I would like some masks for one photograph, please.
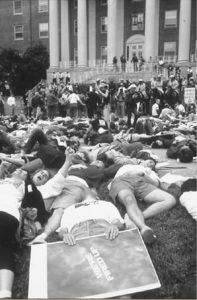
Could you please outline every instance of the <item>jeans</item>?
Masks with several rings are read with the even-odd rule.
[[[73,226],[73,227],[70,232],[76,237],[74,238],[79,238],[92,236],[105,233],[106,230],[110,224],[106,221],[102,219],[97,219],[95,220],[89,220],[81,222]]]

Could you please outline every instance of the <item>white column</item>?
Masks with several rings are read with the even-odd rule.
[[[96,59],[96,0],[89,0],[88,6],[89,8],[88,17],[89,15],[89,30],[88,28],[89,36],[88,46],[89,48],[89,66],[94,66]]]
[[[120,57],[124,52],[124,0],[118,0],[117,3],[117,22],[118,26],[116,26],[116,54],[115,54],[117,57],[119,62]]]
[[[49,3],[49,42],[50,60],[50,68],[57,67],[59,67],[59,39],[58,20],[58,0],[50,0]]]
[[[70,55],[70,44],[69,25],[69,11],[68,0],[61,0],[61,61],[63,62],[63,66],[69,67]]]
[[[113,57],[116,56],[116,34],[117,16],[117,0],[108,0],[108,15],[107,26],[108,26],[107,33],[107,62],[108,64],[112,64]]]
[[[78,44],[78,66],[87,66],[87,5],[86,0],[78,0],[78,34],[77,38]]]
[[[181,62],[187,61],[189,60],[190,40],[191,20],[191,0],[180,0],[180,13],[179,20],[180,18],[179,25],[179,38],[178,57],[178,61]]]
[[[144,57],[147,62],[151,56],[153,59],[156,55],[157,57],[158,49],[158,45],[159,25],[159,0],[146,0],[145,15],[145,38],[144,53]]]

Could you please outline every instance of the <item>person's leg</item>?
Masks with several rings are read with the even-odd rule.
[[[11,298],[13,282],[14,280],[14,254],[13,243],[15,239],[16,230],[17,230],[19,223],[17,219],[10,215],[6,213],[2,212],[0,212],[0,298]]]
[[[14,278],[14,272],[10,270],[5,269],[1,269],[0,272],[0,298],[11,298],[12,294],[12,289]]]
[[[47,137],[41,129],[37,129],[33,130],[27,142],[24,147],[25,154],[26,153],[30,153],[32,149],[36,143],[37,142],[39,142],[40,145],[44,144],[44,145],[48,144],[48,140]]]
[[[152,217],[160,213],[170,209],[176,204],[176,199],[170,194],[160,189],[156,189],[144,196],[144,201],[148,202],[146,203],[151,203],[151,205],[143,211],[144,220]]]
[[[8,134],[2,131],[0,131],[0,144],[1,152],[8,153],[6,154],[14,153],[15,151],[15,146],[14,144],[9,137]],[[3,148],[3,152],[2,150]]]
[[[143,214],[141,210],[139,208],[136,199],[134,195],[130,190],[124,189],[120,191],[117,196],[119,202],[125,206],[127,213],[129,217],[136,225],[140,230],[140,231],[144,229],[147,227],[145,223]]]

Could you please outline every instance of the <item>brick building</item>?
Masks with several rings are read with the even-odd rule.
[[[0,0],[0,45],[4,48],[15,48],[22,52],[28,47],[33,45],[38,42],[42,42],[49,49],[50,55],[50,68],[68,68],[72,65],[85,66],[94,66],[98,61],[105,60],[108,64],[112,63],[112,60],[115,55],[119,58],[123,53],[129,62],[134,52],[138,55],[142,54],[147,62],[150,58],[154,59],[159,56],[170,57],[180,62],[195,61],[197,54],[197,0],[191,0],[83,0]]]

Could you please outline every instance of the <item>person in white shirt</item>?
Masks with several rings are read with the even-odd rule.
[[[160,99],[156,99],[155,102],[152,107],[152,116],[157,118],[158,116],[159,118],[160,108]]]
[[[0,298],[11,298],[11,294],[14,277],[14,250],[13,243],[15,240],[15,236],[20,223],[20,214],[19,210],[21,205],[22,200],[25,194],[25,181],[27,178],[27,172],[21,169],[17,169],[16,171],[12,173],[11,177],[0,180],[0,192],[1,196],[0,207]],[[69,169],[71,161],[71,156],[67,152],[65,163],[58,172],[52,179],[48,180],[48,177],[45,172],[41,173],[34,178],[36,184],[40,185],[37,187],[41,194],[44,199],[60,194],[63,188],[68,169]]]
[[[69,103],[70,111],[70,117],[74,119],[77,119],[78,117],[78,103],[79,103],[84,106],[85,105],[81,100],[78,94],[75,93],[71,91],[70,92],[69,90],[70,94],[67,99]]]
[[[60,238],[62,238],[66,244],[71,245],[76,245],[76,238],[86,237],[99,234],[106,233],[106,238],[112,240],[118,236],[119,230],[124,229],[124,221],[121,216],[117,208],[111,203],[107,201],[99,200],[94,199],[96,198],[89,197],[84,201],[80,203],[71,206],[64,210],[63,217],[62,215],[60,226],[57,230],[59,234]]]
[[[10,108],[10,115],[14,116],[15,114],[16,104],[16,100],[12,92],[11,95],[8,97],[7,102],[7,103]]]

